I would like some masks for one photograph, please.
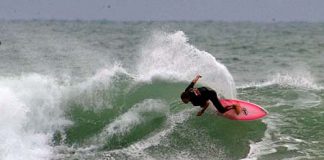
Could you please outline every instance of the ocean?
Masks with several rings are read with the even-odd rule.
[[[284,22],[263,23],[245,22],[123,22],[98,21],[0,21],[0,160],[84,160],[88,159],[109,160],[158,160],[162,159],[181,160],[213,159],[236,160],[260,159],[264,160],[283,159],[288,160],[311,159],[324,159],[324,23]],[[215,89],[220,97],[246,100],[264,107],[269,112],[268,116],[260,120],[246,122],[229,120],[218,115],[210,109],[200,118],[195,115],[200,108],[180,103],[180,94],[198,73],[202,76],[196,86],[208,86]]]

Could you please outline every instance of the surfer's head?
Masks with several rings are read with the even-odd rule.
[[[184,91],[181,95],[181,97],[182,101],[186,104],[189,103],[190,99],[190,96],[188,91],[185,92]]]

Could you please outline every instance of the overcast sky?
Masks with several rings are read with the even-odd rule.
[[[73,19],[90,20],[102,19],[122,21],[153,20],[192,20],[239,21],[260,21],[269,22],[274,20],[279,21],[299,21],[324,22],[324,0],[0,0],[0,19],[60,19],[69,20]]]

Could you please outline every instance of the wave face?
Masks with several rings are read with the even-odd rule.
[[[0,35],[2,43],[0,47],[0,118],[0,159],[8,160],[81,159],[241,159],[322,159],[324,146],[321,140],[323,121],[324,77],[322,73],[324,55],[323,28],[321,24],[281,23],[268,24],[205,22],[181,22],[123,23],[99,21],[95,22],[29,21],[0,22]],[[197,74],[203,75],[196,86],[208,86],[216,90],[219,96],[247,100],[260,105],[269,111],[269,116],[261,120],[248,122],[233,121],[217,116],[211,108],[201,117],[194,116],[199,108],[180,103],[179,95]]]

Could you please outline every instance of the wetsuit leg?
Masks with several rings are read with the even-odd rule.
[[[225,108],[224,108],[218,99],[217,94],[215,91],[211,90],[210,92],[209,90],[209,99],[211,100],[213,104],[220,113],[226,113],[224,112],[229,111]]]

